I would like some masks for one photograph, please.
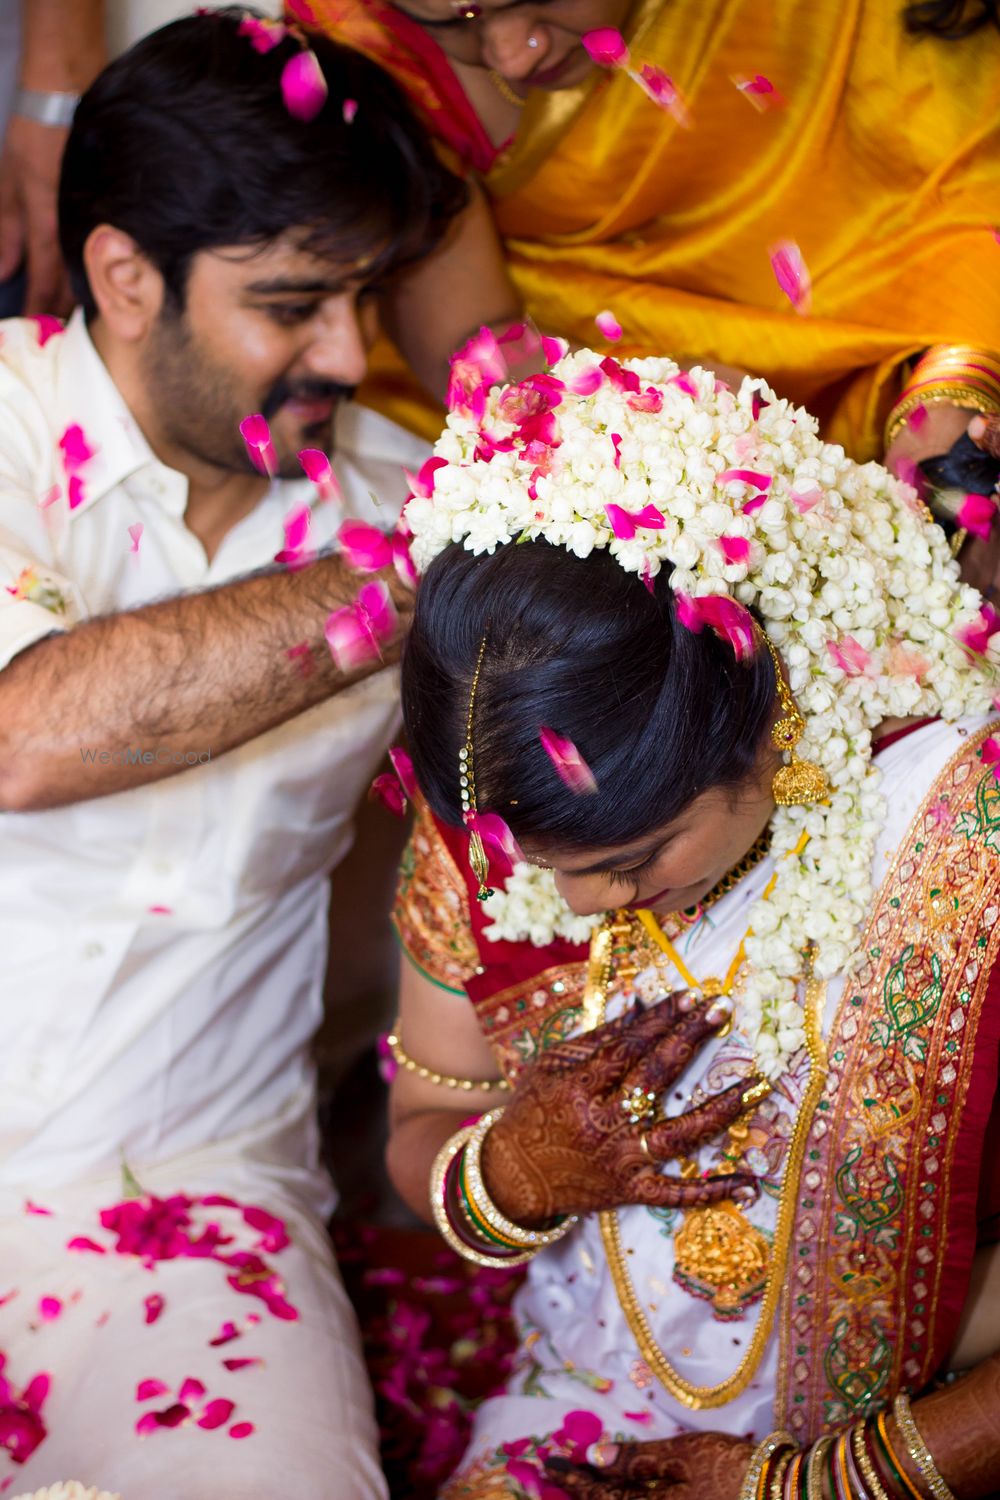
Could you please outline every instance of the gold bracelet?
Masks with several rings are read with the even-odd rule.
[[[475,1091],[502,1091],[510,1089],[510,1083],[505,1078],[481,1080],[468,1079],[440,1073],[419,1064],[403,1050],[400,1031],[400,1018],[397,1017],[392,1030],[387,1034],[386,1041],[395,1062],[402,1068],[435,1085],[466,1092]]]
[[[901,1392],[893,1402],[893,1413],[901,1433],[908,1453],[926,1486],[935,1500],[955,1500],[955,1497],[935,1465],[932,1455],[920,1435],[912,1415],[908,1396]]]
[[[823,1500],[823,1467],[833,1440],[829,1435],[817,1440],[810,1451],[806,1471],[806,1500]]]
[[[886,449],[906,424],[908,417],[921,406],[948,404],[971,409],[987,416],[1000,412],[1000,399],[991,399],[978,390],[957,384],[947,386],[941,383],[926,391],[906,391],[890,411],[885,430],[884,445]]]
[[[852,1430],[850,1439],[854,1453],[855,1461],[872,1500],[891,1500],[877,1473],[869,1455],[864,1439],[865,1421],[859,1421]]]
[[[446,1199],[447,1173],[454,1159],[466,1146],[475,1126],[471,1125],[463,1127],[446,1141],[436,1156],[431,1172],[430,1199],[435,1224],[447,1244],[464,1259],[479,1266],[492,1268],[517,1266],[527,1263],[532,1257],[533,1251],[511,1254],[476,1250],[465,1242],[455,1230],[448,1216]]]
[[[797,1448],[795,1440],[787,1431],[779,1430],[770,1434],[760,1442],[751,1456],[748,1468],[741,1487],[739,1500],[757,1500],[758,1490],[761,1477],[765,1468],[775,1453],[784,1448]]]
[[[769,1481],[769,1500],[783,1500],[784,1480],[789,1467],[798,1450],[785,1450],[776,1460]]]
[[[493,1231],[509,1244],[523,1247],[531,1254],[563,1238],[578,1222],[578,1215],[568,1215],[550,1230],[528,1230],[503,1215],[490,1198],[482,1176],[481,1165],[481,1150],[487,1134],[504,1113],[502,1106],[485,1113],[470,1130],[465,1146],[465,1157],[462,1165],[465,1185],[476,1211]]]

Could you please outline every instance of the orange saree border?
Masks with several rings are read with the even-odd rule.
[[[1000,946],[1000,784],[978,757],[989,726],[970,738],[944,769],[911,824],[882,887],[866,932],[864,961],[848,982],[828,1042],[830,1072],[809,1134],[783,1303],[776,1418],[804,1442],[852,1418],[878,1409],[900,1389],[919,1390],[937,1370],[955,1336],[975,1246],[976,1203],[983,1138],[995,1090],[1000,1029],[1000,989],[989,987]]]

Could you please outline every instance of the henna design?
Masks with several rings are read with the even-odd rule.
[[[994,415],[983,416],[984,429],[974,440],[978,446],[995,458],[1000,458],[1000,416]]]
[[[558,1459],[549,1460],[546,1467],[555,1481],[574,1500],[651,1500],[652,1496],[667,1495],[674,1500],[738,1500],[744,1476],[755,1447],[752,1442],[721,1433],[689,1433],[675,1438],[622,1445],[613,1462],[598,1469],[590,1465],[573,1465]]]
[[[963,1500],[979,1500],[1000,1493],[1000,1352],[981,1363],[959,1380],[913,1403],[912,1413],[919,1432],[950,1489]],[[906,1455],[906,1448],[893,1419],[889,1418],[890,1439],[897,1454]],[[913,1478],[921,1483],[912,1465],[907,1464]]]
[[[722,1022],[706,1019],[712,1004],[705,1002],[684,1013],[673,996],[647,1011],[632,1011],[585,1037],[560,1044],[523,1073],[505,1113],[485,1138],[481,1164],[487,1189],[502,1213],[516,1222],[530,1227],[567,1212],[590,1212],[635,1203],[672,1207],[686,1207],[718,1201],[740,1189],[755,1191],[755,1180],[748,1172],[691,1181],[663,1176],[641,1151],[641,1130],[631,1125],[621,1107],[622,1090],[639,1065],[655,1054],[657,1074],[665,1090],[688,1066],[702,1045]],[[659,1160],[669,1160],[675,1149],[719,1131],[740,1114],[739,1099],[732,1088],[685,1116],[656,1127]]]

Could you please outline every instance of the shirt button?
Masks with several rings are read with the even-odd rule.
[[[91,942],[86,944],[83,950],[83,956],[86,958],[93,958],[100,957],[104,952],[104,948],[103,944],[96,942]]]

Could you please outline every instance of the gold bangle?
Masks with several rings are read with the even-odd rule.
[[[856,1463],[872,1500],[891,1500],[877,1473],[868,1453],[864,1438],[865,1422],[860,1420],[852,1430],[850,1438]]]
[[[991,415],[1000,412],[1000,397],[993,399],[970,387],[958,385],[946,386],[940,384],[927,391],[912,391],[910,387],[891,409],[886,423],[884,445],[887,449],[905,425],[907,419],[918,407],[942,404],[949,404],[974,410],[983,415]]]
[[[908,1453],[926,1486],[935,1500],[957,1500],[938,1470],[930,1452],[920,1435],[912,1415],[908,1396],[902,1391],[893,1402],[893,1413]]]
[[[509,1244],[522,1247],[531,1254],[563,1238],[578,1221],[578,1215],[568,1215],[554,1228],[547,1230],[528,1230],[504,1216],[492,1201],[485,1186],[481,1169],[481,1150],[487,1134],[504,1112],[502,1106],[485,1113],[470,1130],[465,1146],[466,1150],[463,1165],[465,1186],[477,1212],[493,1231]]]
[[[784,1448],[796,1448],[797,1444],[791,1434],[781,1429],[770,1434],[760,1442],[751,1456],[748,1468],[741,1487],[739,1500],[757,1500],[759,1485],[764,1470],[775,1453]]]
[[[770,1500],[783,1500],[783,1489],[785,1477],[792,1460],[796,1455],[797,1450],[784,1450],[776,1460],[769,1478],[768,1488]]]
[[[806,1500],[823,1500],[823,1467],[833,1440],[829,1435],[817,1440],[810,1451],[806,1471]]]
[[[520,1266],[530,1260],[533,1252],[507,1254],[497,1251],[490,1253],[485,1249],[479,1251],[469,1245],[457,1234],[448,1217],[446,1199],[446,1177],[453,1160],[465,1148],[475,1126],[464,1126],[446,1141],[437,1155],[432,1168],[430,1190],[430,1202],[435,1223],[444,1240],[459,1256],[475,1265],[492,1268]]]
[[[440,1073],[419,1064],[404,1051],[401,1040],[400,1020],[397,1016],[392,1030],[387,1034],[386,1041],[394,1061],[402,1068],[435,1085],[466,1092],[477,1091],[502,1091],[511,1089],[510,1083],[504,1078],[481,1080],[468,1079]]]

